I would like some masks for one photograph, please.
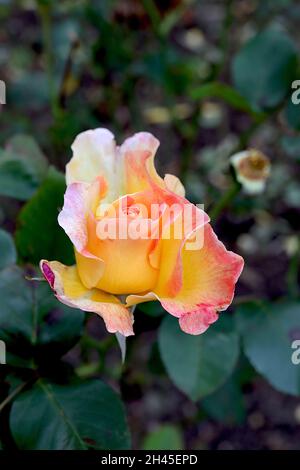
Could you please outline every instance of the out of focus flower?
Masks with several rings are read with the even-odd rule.
[[[161,106],[152,106],[144,109],[144,112],[143,112],[145,120],[150,124],[167,124],[171,122],[174,117],[177,120],[182,120],[186,119],[192,115],[193,111],[193,107],[188,103],[176,103],[171,109]]]
[[[246,193],[254,195],[263,192],[265,188],[267,180],[269,176],[271,167],[269,158],[257,149],[250,149],[248,150],[237,153],[230,157],[230,161],[235,171],[237,181],[239,182]]]
[[[197,52],[202,49],[205,45],[206,41],[205,42],[205,37],[203,33],[200,29],[196,28],[191,28],[184,32],[181,39],[182,44],[189,49],[195,52]]]
[[[217,103],[207,101],[202,104],[201,109],[200,125],[205,128],[215,128],[219,126],[223,119],[224,113],[221,105]]]
[[[171,120],[172,119],[170,111],[166,107],[158,106],[150,106],[152,107],[145,108],[143,113],[146,121],[150,124],[168,124]]]

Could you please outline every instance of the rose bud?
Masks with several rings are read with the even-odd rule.
[[[152,134],[141,132],[128,139],[119,147],[110,131],[101,128],[84,132],[77,136],[72,146],[73,156],[66,168],[66,189],[63,208],[58,217],[58,222],[69,237],[74,246],[76,265],[66,266],[56,261],[41,260],[40,265],[42,272],[59,300],[67,305],[100,315],[103,319],[109,332],[114,333],[118,332],[125,336],[133,334],[133,316],[131,307],[142,302],[159,300],[166,311],[178,318],[182,330],[193,335],[203,333],[218,317],[218,312],[227,308],[233,299],[235,285],[243,268],[243,260],[239,255],[227,250],[217,237],[209,223],[209,218],[206,213],[186,199],[183,185],[176,176],[168,175],[163,179],[157,174],[154,164],[154,158],[159,142]]]
[[[249,194],[253,195],[258,194],[264,191],[267,180],[269,176],[271,167],[269,158],[257,149],[250,149],[248,150],[237,153],[230,157],[230,162],[234,168],[237,181],[241,184],[244,191]]]

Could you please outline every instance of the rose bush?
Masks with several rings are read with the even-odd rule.
[[[184,198],[184,186],[177,177],[168,174],[162,179],[155,170],[154,156],[159,145],[158,139],[148,133],[139,133],[128,139],[119,147],[115,144],[114,137],[110,131],[101,128],[84,132],[77,136],[72,146],[73,156],[66,168],[66,189],[63,208],[57,220],[74,245],[76,265],[66,266],[56,261],[42,260],[39,266],[58,299],[67,305],[98,314],[104,319],[108,332],[118,332],[126,336],[134,334],[132,307],[136,304],[152,300],[159,300],[166,311],[178,318],[182,330],[191,334],[202,334],[218,317],[218,312],[227,308],[232,301],[235,285],[243,267],[243,259],[238,255],[226,249],[212,230],[207,214]],[[201,240],[200,244],[192,243]]]

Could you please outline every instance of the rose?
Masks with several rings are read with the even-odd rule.
[[[230,162],[234,169],[237,181],[240,183],[246,194],[253,195],[259,194],[264,191],[267,180],[270,176],[271,166],[269,158],[257,149],[249,149],[236,153],[230,157]]]
[[[178,319],[182,330],[191,334],[202,334],[218,317],[218,312],[227,308],[232,301],[235,284],[243,268],[243,259],[235,253],[228,251],[215,235],[209,223],[209,217],[201,210],[184,198],[184,188],[177,177],[167,174],[164,179],[158,176],[154,166],[154,156],[160,142],[150,134],[141,132],[126,140],[120,147],[116,147],[113,135],[107,129],[97,129],[84,132],[77,136],[72,146],[73,156],[66,168],[67,188],[65,194],[63,208],[57,220],[74,245],[76,260],[75,266],[67,267],[59,262],[42,260],[40,264],[42,272],[60,301],[70,306],[99,314],[103,319],[109,332],[118,332],[126,336],[133,334],[133,316],[131,307],[139,303],[152,300],[159,300],[164,308]]]

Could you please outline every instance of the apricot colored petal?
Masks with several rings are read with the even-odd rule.
[[[136,293],[143,292],[154,287],[156,283],[158,274],[158,270],[152,266],[149,260],[149,255],[153,242],[151,239],[135,239],[125,238],[127,239],[101,240],[97,248],[99,255],[104,262],[104,271],[97,285],[98,288],[114,294],[123,295],[129,292]]]
[[[171,191],[180,196],[183,197],[185,196],[185,189],[179,178],[174,175],[170,174],[166,174],[164,178],[164,182],[168,190]]]
[[[128,295],[126,299],[126,305],[127,307],[131,307],[140,303],[144,303],[145,302],[159,300],[157,296],[153,293],[155,292],[147,292],[149,293],[139,295],[133,294]]]
[[[188,250],[185,245],[181,253],[181,263],[175,264],[175,271],[172,275],[174,279],[181,278],[180,289],[174,294],[167,281],[165,287],[161,284],[158,290],[154,289],[165,309],[175,316],[180,318],[180,324],[183,330],[192,334],[198,334],[201,330],[205,331],[209,325],[217,319],[216,312],[226,309],[233,300],[235,285],[242,271],[244,262],[240,256],[226,249],[224,245],[218,239],[211,226],[208,224],[203,227],[203,247],[198,250]]]
[[[89,289],[96,287],[100,279],[103,274],[105,267],[103,260],[95,257],[93,258],[89,256],[85,256],[76,251],[75,250],[76,266],[77,264],[78,274],[81,281],[86,288]]]
[[[124,164],[125,193],[135,193],[149,188],[154,184],[164,188],[164,183],[161,177],[157,173],[154,164],[154,157],[160,142],[151,134],[146,132],[140,132],[129,138],[120,146],[119,151],[120,157]]]
[[[182,286],[183,281],[182,252],[185,244],[197,235],[199,248],[203,245],[204,231],[204,227],[209,223],[209,217],[204,211],[180,197],[184,202],[180,211],[177,211],[176,216],[170,224],[165,224],[160,243],[160,271],[155,291],[159,293],[161,292],[168,293],[168,296],[174,297],[178,293]]]
[[[94,312],[103,318],[107,329],[110,333],[114,333],[118,332],[125,336],[133,335],[133,316],[125,306],[120,301],[117,297],[97,289],[87,289],[82,283],[79,278],[76,266],[67,267],[59,262],[42,260],[40,263],[40,268],[44,276],[53,290],[56,297],[63,303],[71,307],[77,308],[89,312]]]
[[[157,287],[152,291],[139,296],[128,296],[126,300],[127,306],[151,300],[157,299],[167,311],[178,318],[183,331],[194,335],[203,333],[218,317],[218,312],[226,309],[233,300],[235,285],[241,273],[244,263],[240,256],[226,249],[224,245],[220,242],[208,223],[200,229],[204,231],[204,243],[202,248],[198,250],[188,250],[185,245],[180,252],[180,263],[173,264],[174,273],[169,269],[170,278],[159,282]],[[173,252],[168,260],[165,256],[166,252],[162,253],[161,265],[176,258],[176,251],[181,249],[177,239],[172,241],[168,244],[169,250]],[[175,283],[171,284],[170,279]]]

